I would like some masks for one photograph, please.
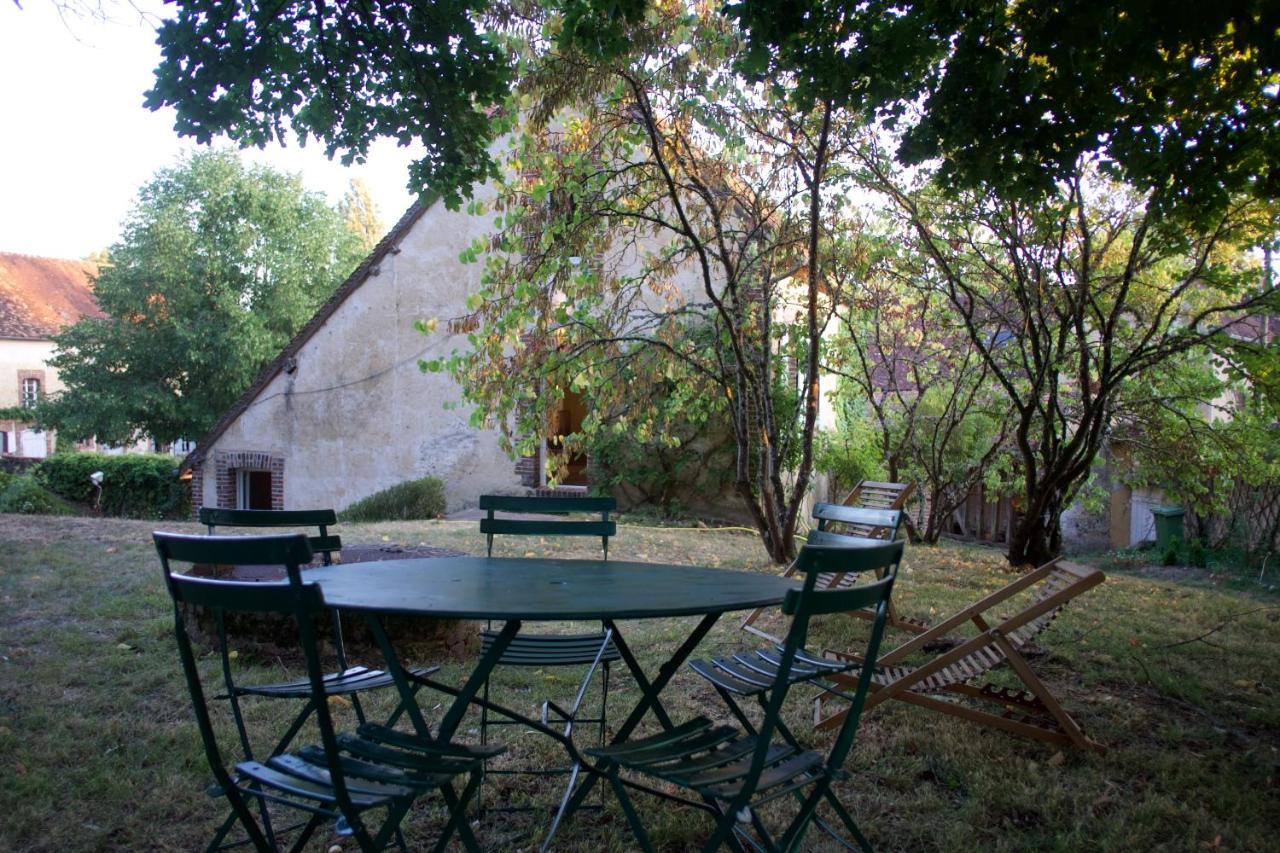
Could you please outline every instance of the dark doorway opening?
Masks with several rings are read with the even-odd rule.
[[[244,470],[239,473],[239,484],[238,509],[262,509],[269,510],[273,509],[272,494],[273,479],[271,471],[261,470]]]
[[[565,391],[559,409],[553,412],[547,442],[549,455],[564,457],[563,439],[579,431],[587,412],[585,401],[580,395],[572,391]],[[566,466],[560,470],[568,470],[559,482],[565,485],[588,485],[586,454],[577,453],[568,456]]]

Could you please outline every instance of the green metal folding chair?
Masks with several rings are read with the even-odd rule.
[[[155,532],[154,539],[174,607],[176,639],[205,752],[216,782],[212,794],[226,797],[233,812],[208,845],[208,851],[249,844],[259,851],[278,850],[281,835],[297,833],[290,849],[301,850],[321,825],[332,820],[338,833],[353,836],[362,851],[383,850],[393,841],[407,850],[398,826],[413,801],[426,791],[439,790],[451,815],[436,846],[442,850],[456,831],[467,850],[479,850],[465,817],[466,806],[478,786],[483,760],[502,751],[501,746],[482,750],[455,744],[446,744],[380,726],[361,725],[356,733],[336,733],[326,699],[328,695],[313,620],[327,611],[319,586],[302,582],[300,566],[310,561],[313,553],[304,535],[252,537],[190,536]],[[186,623],[185,608],[205,608],[221,621],[228,612],[276,614],[291,626],[306,664],[306,677],[319,743],[256,761],[250,753],[239,760],[225,758]],[[271,564],[286,566],[286,582],[248,583],[185,576],[173,572],[172,563]],[[300,811],[306,818],[286,828],[276,829],[272,811]],[[229,709],[243,732],[240,703],[232,698]],[[243,828],[245,839],[225,841],[236,823]],[[231,698],[242,695],[234,691],[234,671],[226,666],[223,677],[232,682]],[[469,778],[461,793],[454,789],[453,780],[463,774]],[[380,822],[369,825],[370,813],[386,810]]]
[[[215,626],[222,663],[226,694],[215,698],[231,700],[234,718],[245,757],[253,758],[252,751],[239,706],[239,699],[246,696],[304,701],[302,709],[272,749],[271,756],[285,751],[316,707],[308,679],[302,678],[264,684],[233,684],[231,677],[230,645],[225,618],[215,616]],[[342,546],[340,536],[328,533],[328,527],[337,521],[333,509],[280,511],[274,510],[238,510],[204,507],[199,510],[199,517],[212,536],[217,526],[263,528],[316,526],[320,534],[306,537],[313,556],[319,554],[324,565],[332,565],[332,553],[340,553]],[[395,687],[393,678],[384,670],[349,664],[346,653],[341,616],[335,609],[329,612],[332,640],[337,669],[324,675],[325,697],[347,696],[361,726],[367,721],[359,694],[366,691]],[[438,666],[412,668],[406,671],[413,676],[427,677],[438,671]],[[393,727],[403,710],[401,705],[386,722]]]
[[[750,729],[751,724],[737,700],[753,696],[761,705],[777,680],[784,645],[779,645],[691,662],[688,666],[712,684],[740,724]],[[798,575],[817,570],[814,589],[819,592],[835,588],[852,588],[852,583],[838,586],[827,583],[827,578],[834,576],[851,579],[870,574],[878,578],[896,577],[905,546],[901,540],[868,547],[864,545],[852,547],[807,545],[801,552],[794,565]],[[862,666],[860,661],[838,660],[808,653],[803,647],[798,649],[788,677],[791,683],[817,681]],[[795,739],[780,720],[778,732],[794,745]],[[874,619],[875,611],[863,611]],[[888,618],[891,622],[893,609],[890,605]],[[830,692],[832,685],[822,685]]]
[[[497,666],[548,668],[585,667],[574,697],[567,708],[550,699],[544,700],[540,714],[543,725],[550,725],[553,717],[563,727],[564,737],[571,737],[576,727],[594,727],[600,744],[604,744],[608,721],[607,714],[612,664],[622,660],[611,631],[603,629],[597,632],[571,635],[528,633],[518,634],[502,654]],[[487,556],[492,556],[494,535],[600,536],[604,560],[608,559],[608,538],[616,534],[616,522],[609,520],[609,513],[616,511],[616,501],[610,497],[565,497],[480,495],[478,507],[489,515],[480,521],[480,530],[487,537]],[[501,769],[486,768],[486,775],[500,776],[517,775],[551,776],[567,775],[567,782],[544,846],[554,838],[582,769],[574,762],[566,766],[535,768]],[[487,678],[483,687],[480,724],[481,744],[487,743],[490,727],[522,723],[489,715],[490,682]],[[584,714],[581,710],[597,670],[601,671],[601,689],[598,710]],[[481,634],[481,655],[486,654],[500,635],[490,623]],[[600,513],[600,520],[574,520],[552,517],[569,513]],[[540,514],[544,517],[515,519],[497,517],[497,511]],[[493,806],[488,811],[525,811],[522,807]]]
[[[782,610],[793,618],[789,630],[775,657],[761,658],[761,668],[768,672],[759,693],[764,712],[760,725],[754,726],[737,710],[741,727],[718,725],[703,716],[653,736],[586,751],[598,759],[617,794],[637,842],[644,851],[653,849],[628,792],[631,788],[708,811],[715,819],[715,828],[702,849],[709,852],[727,844],[731,849],[798,850],[820,804],[827,802],[859,848],[870,851],[870,844],[830,787],[834,780],[846,778],[843,764],[853,746],[867,689],[861,685],[851,700],[851,709],[827,756],[801,747],[781,723],[781,712],[792,684],[812,678],[815,659],[803,652],[811,618],[818,615],[844,612],[857,608],[872,608],[875,613],[863,667],[868,675],[877,656],[896,573],[888,572],[880,581],[850,589],[822,590],[815,588],[819,572],[850,571],[846,567],[854,555],[866,555],[868,550],[805,546],[796,562],[805,579],[801,589],[788,592]],[[795,800],[798,812],[776,840],[760,816],[759,807],[786,796]],[[671,793],[622,775],[621,770],[657,779],[696,794],[699,799]],[[881,559],[900,559],[902,545],[887,545]],[[852,846],[826,827],[844,846]]]

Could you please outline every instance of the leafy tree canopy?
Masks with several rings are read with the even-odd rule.
[[[877,111],[892,124],[908,124],[899,156],[907,163],[940,160],[939,178],[955,187],[993,186],[1024,196],[1041,195],[1072,175],[1081,156],[1101,153],[1114,173],[1146,192],[1163,210],[1210,218],[1226,207],[1232,194],[1248,190],[1268,199],[1280,196],[1280,6],[1260,0],[1225,3],[1161,3],[1154,0],[1090,0],[1074,2],[983,0],[961,4],[936,0],[850,2],[843,0],[733,0],[727,7],[748,33],[743,68],[758,78],[785,82],[801,102],[829,101],[855,109]]]
[[[330,157],[340,153],[343,163],[362,162],[372,139],[388,136],[404,146],[416,140],[426,146],[426,154],[411,167],[411,184],[420,189],[431,187],[456,206],[462,189],[489,175],[493,165],[486,151],[491,131],[486,109],[499,102],[508,92],[509,67],[503,50],[477,23],[483,0],[454,0],[351,3],[338,1],[262,3],[249,0],[179,0],[177,16],[161,25],[157,36],[164,55],[145,103],[149,108],[176,107],[178,132],[207,144],[220,132],[243,144],[261,147],[286,138],[286,123],[302,143],[313,137],[323,142]]]
[[[233,153],[210,151],[195,154],[160,172],[141,191],[122,233],[95,285],[95,295],[106,317],[81,320],[57,336],[53,364],[68,389],[37,412],[38,418],[72,438],[96,437],[122,443],[141,431],[163,442],[202,435],[245,389],[268,359],[275,356],[356,264],[362,254],[358,241],[321,195],[305,191],[298,177],[259,167],[248,170]]]

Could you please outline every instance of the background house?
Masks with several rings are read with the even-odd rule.
[[[55,349],[51,337],[64,327],[86,316],[102,316],[93,296],[92,283],[98,268],[92,263],[75,260],[43,258],[0,252],[0,407],[8,417],[0,417],[0,453],[7,457],[42,458],[53,452],[56,440],[54,434],[33,429],[29,421],[14,416],[19,409],[33,405],[45,395],[63,390],[56,371],[47,364]]]
[[[496,432],[471,427],[469,408],[444,406],[461,400],[461,391],[446,373],[422,373],[419,360],[444,356],[466,345],[466,335],[450,333],[448,320],[466,314],[466,297],[479,289],[481,266],[461,263],[459,252],[484,233],[486,220],[444,206],[415,204],[203,438],[181,467],[192,476],[193,505],[285,509],[320,506],[342,508],[363,497],[402,481],[432,475],[444,481],[449,508],[475,503],[482,492],[519,490],[521,481],[514,464],[500,448]],[[438,319],[433,332],[420,331],[418,323]]]
[[[489,239],[492,219],[436,205],[414,204],[353,273],[210,430],[181,465],[192,478],[193,506],[287,509],[321,506],[342,509],[359,499],[406,480],[435,475],[443,481],[448,509],[475,505],[481,493],[512,493],[545,486],[546,455],[558,452],[559,438],[580,424],[591,402],[568,393],[533,456],[513,461],[500,447],[498,431],[473,426],[460,389],[448,372],[424,373],[418,363],[469,348],[464,324],[451,323],[470,314],[467,298],[480,290],[483,264],[462,262],[459,255],[475,241]],[[568,491],[590,485],[590,460],[578,459],[571,467]],[[695,281],[677,275],[675,286],[684,293]],[[476,197],[488,201],[492,190],[483,186]]]

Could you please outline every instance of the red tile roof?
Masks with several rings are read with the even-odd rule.
[[[0,338],[40,340],[49,338],[58,331],[85,316],[103,317],[92,292],[92,282],[98,273],[96,265],[84,261],[35,257],[20,254],[0,253]]]

